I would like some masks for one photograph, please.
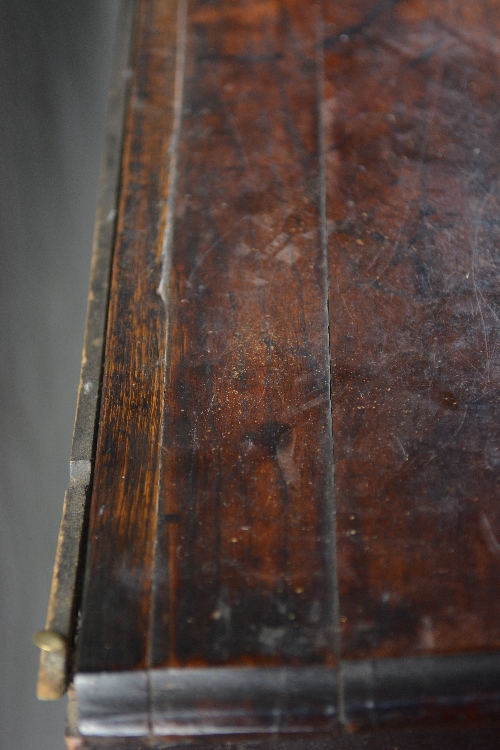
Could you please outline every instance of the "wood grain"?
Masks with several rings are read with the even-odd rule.
[[[208,3],[192,0],[189,6],[184,112],[179,149],[179,179],[171,277],[169,351],[163,445],[162,482],[156,572],[153,665],[332,663],[334,634],[334,564],[332,558],[332,443],[330,419],[327,314],[327,271],[322,229],[318,131],[319,65],[315,7],[297,0]]]
[[[418,727],[487,725],[500,721],[500,652],[368,660],[352,660],[340,663],[340,669],[328,667],[208,667],[138,670],[76,675],[74,684],[78,706],[77,728],[84,736],[170,736],[174,737],[265,734],[308,734],[313,736],[328,732],[333,737],[344,731],[383,730]]]
[[[123,188],[113,274],[107,354],[80,643],[79,671],[87,671],[160,665],[234,663],[333,663],[334,627],[333,509],[331,505],[332,441],[330,420],[326,266],[319,157],[319,63],[316,13],[300,2],[276,3],[269,0],[221,6],[190,3],[182,129],[178,157],[178,195],[172,249],[171,280],[161,287],[162,211],[173,176],[165,169],[173,122],[175,32],[177,28],[174,3],[144,2],[140,7],[134,83],[124,159]],[[164,414],[163,401],[166,314],[158,288],[169,304],[168,365]],[[162,456],[161,503],[156,517],[160,452]],[[149,614],[155,615],[150,647]]]
[[[78,666],[89,697],[88,721],[119,716],[110,685],[141,678],[141,731],[152,744],[174,725],[180,734],[274,731],[276,713],[294,730],[309,716],[308,731],[356,730],[445,723],[471,726],[499,720],[500,623],[498,597],[500,546],[499,217],[499,26],[498,2],[405,0],[315,4],[301,0],[189,0],[185,43],[176,1],[144,0],[139,6],[135,70],[124,157],[118,235],[114,260],[102,408],[92,503]]]
[[[339,573],[342,657],[352,658],[489,649],[500,646],[500,614],[498,592],[500,549],[500,368],[498,328],[500,302],[498,129],[500,8],[497,2],[455,0],[451,2],[357,2],[326,4],[325,59],[325,110],[330,241],[331,327]]]
[[[122,186],[112,278],[102,403],[93,490],[81,627],[79,632],[78,669],[84,671],[145,666],[148,657],[154,537],[156,532],[156,512],[166,336],[165,305],[157,291],[161,278],[165,207],[168,194],[167,151],[172,130],[177,8],[176,0],[159,2],[144,0],[139,6],[134,72],[123,159]]]

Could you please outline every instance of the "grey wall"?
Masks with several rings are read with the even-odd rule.
[[[38,650],[31,644],[31,635],[44,624],[63,496],[68,480],[68,462],[78,382],[94,217],[117,8],[117,0],[0,0],[0,746],[1,750],[62,750],[65,701],[54,704],[40,703],[35,697]]]

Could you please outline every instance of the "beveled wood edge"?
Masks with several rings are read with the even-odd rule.
[[[82,736],[180,736],[262,734],[284,731],[291,733],[308,733],[318,731],[335,731],[337,724],[338,685],[338,670],[322,667],[246,667],[240,668],[220,667],[216,668],[156,669],[109,673],[76,673],[74,683],[78,712],[77,727]]]
[[[106,673],[77,673],[74,682],[77,710],[75,729],[82,737],[192,737],[288,733],[293,734],[339,733],[346,731],[405,727],[419,725],[453,725],[466,720],[477,721],[500,721],[500,652],[454,655],[392,658],[341,663],[339,668],[317,667],[235,667],[163,669]]]
[[[136,0],[120,0],[111,85],[109,93],[107,119],[94,234],[89,291],[81,370],[70,462],[70,484],[65,496],[48,607],[45,629],[62,635],[67,645],[65,649],[57,652],[41,651],[37,690],[38,699],[55,700],[61,698],[66,691],[70,668],[71,648],[76,626],[78,592],[82,566],[82,553],[85,548],[87,500],[91,483],[99,406],[109,291],[110,272],[115,232],[117,207],[120,187],[121,157],[130,75],[130,68]]]
[[[341,662],[342,686],[341,724],[351,731],[384,728],[406,728],[406,726],[461,723],[466,720],[480,722],[500,719],[500,651],[434,656],[406,657]]]

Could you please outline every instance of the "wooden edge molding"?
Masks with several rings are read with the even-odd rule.
[[[427,726],[470,723],[483,723],[500,719],[500,652],[491,652],[442,656],[408,657],[342,662],[342,710],[341,723],[350,731],[388,727]]]
[[[75,726],[82,737],[183,737],[287,733],[294,734],[328,733],[333,734],[371,729],[397,729],[403,727],[455,726],[500,721],[500,652],[427,657],[410,657],[341,663],[340,668],[310,667],[157,669],[108,673],[77,673],[74,684],[78,716]]]
[[[187,668],[90,674],[79,673],[74,677],[78,709],[78,729],[83,736],[165,736],[232,735],[257,733],[335,731],[337,724],[338,685],[338,670],[321,667],[305,668]]]
[[[77,617],[79,581],[81,576],[86,537],[85,531],[89,489],[91,485],[99,404],[109,291],[109,284],[120,182],[121,156],[128,89],[136,0],[121,0],[119,11],[113,70],[108,103],[108,113],[92,254],[90,282],[80,381],[70,462],[70,484],[65,496],[45,628],[41,633],[58,635],[67,645],[65,649],[41,651],[37,690],[38,699],[57,700],[65,693],[69,677],[71,656]]]

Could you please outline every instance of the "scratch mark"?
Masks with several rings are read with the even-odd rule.
[[[184,87],[187,16],[188,0],[180,0],[178,11],[178,26],[175,70],[173,120],[173,128],[167,154],[168,170],[167,205],[166,209],[165,226],[162,245],[162,271],[159,286],[157,291],[165,304],[167,304],[167,299],[171,261],[171,250],[173,235],[176,183],[177,185],[177,171],[178,149],[182,120],[183,91]]]
[[[206,409],[206,413],[209,413],[212,409],[214,405],[215,399],[215,393],[213,393],[209,404]]]
[[[482,307],[482,293],[478,286],[476,278],[476,260],[478,245],[479,226],[486,207],[492,195],[492,187],[486,194],[479,208],[477,218],[475,222],[475,227],[472,245],[471,270],[471,275],[477,306],[481,320],[485,349],[486,367],[486,382],[490,383],[490,368],[491,360],[489,352],[488,339],[488,335]]]
[[[203,263],[207,257],[224,239],[227,234],[226,234],[214,241],[210,247],[197,259],[190,274],[189,273],[188,282],[192,282],[194,276],[199,268]]]
[[[409,456],[402,443],[402,442],[398,436],[393,436],[399,447],[403,455],[405,461],[407,461]]]
[[[175,456],[175,452],[168,447],[163,445],[160,443],[159,442],[159,447],[161,451],[169,455],[174,456]]]
[[[464,355],[461,351],[457,351],[457,355],[461,357],[470,367],[476,371],[481,379],[484,379],[484,375],[480,371],[469,359],[469,358]]]
[[[279,445],[277,451],[277,460],[286,484],[294,484],[299,477],[299,474],[294,456],[296,441],[296,435],[294,431],[292,434],[292,439],[288,445]]]
[[[490,522],[488,518],[483,511],[481,514],[481,524],[488,546],[490,550],[493,554],[500,554],[500,545],[493,532]]]
[[[353,323],[355,323],[355,321],[349,309],[345,300],[345,296],[341,294],[340,293],[340,297],[344,305],[347,312]]]
[[[305,411],[311,410],[320,405],[329,401],[328,397],[324,396],[319,396],[298,407],[294,409],[290,409],[287,413],[287,417],[289,418]]]

